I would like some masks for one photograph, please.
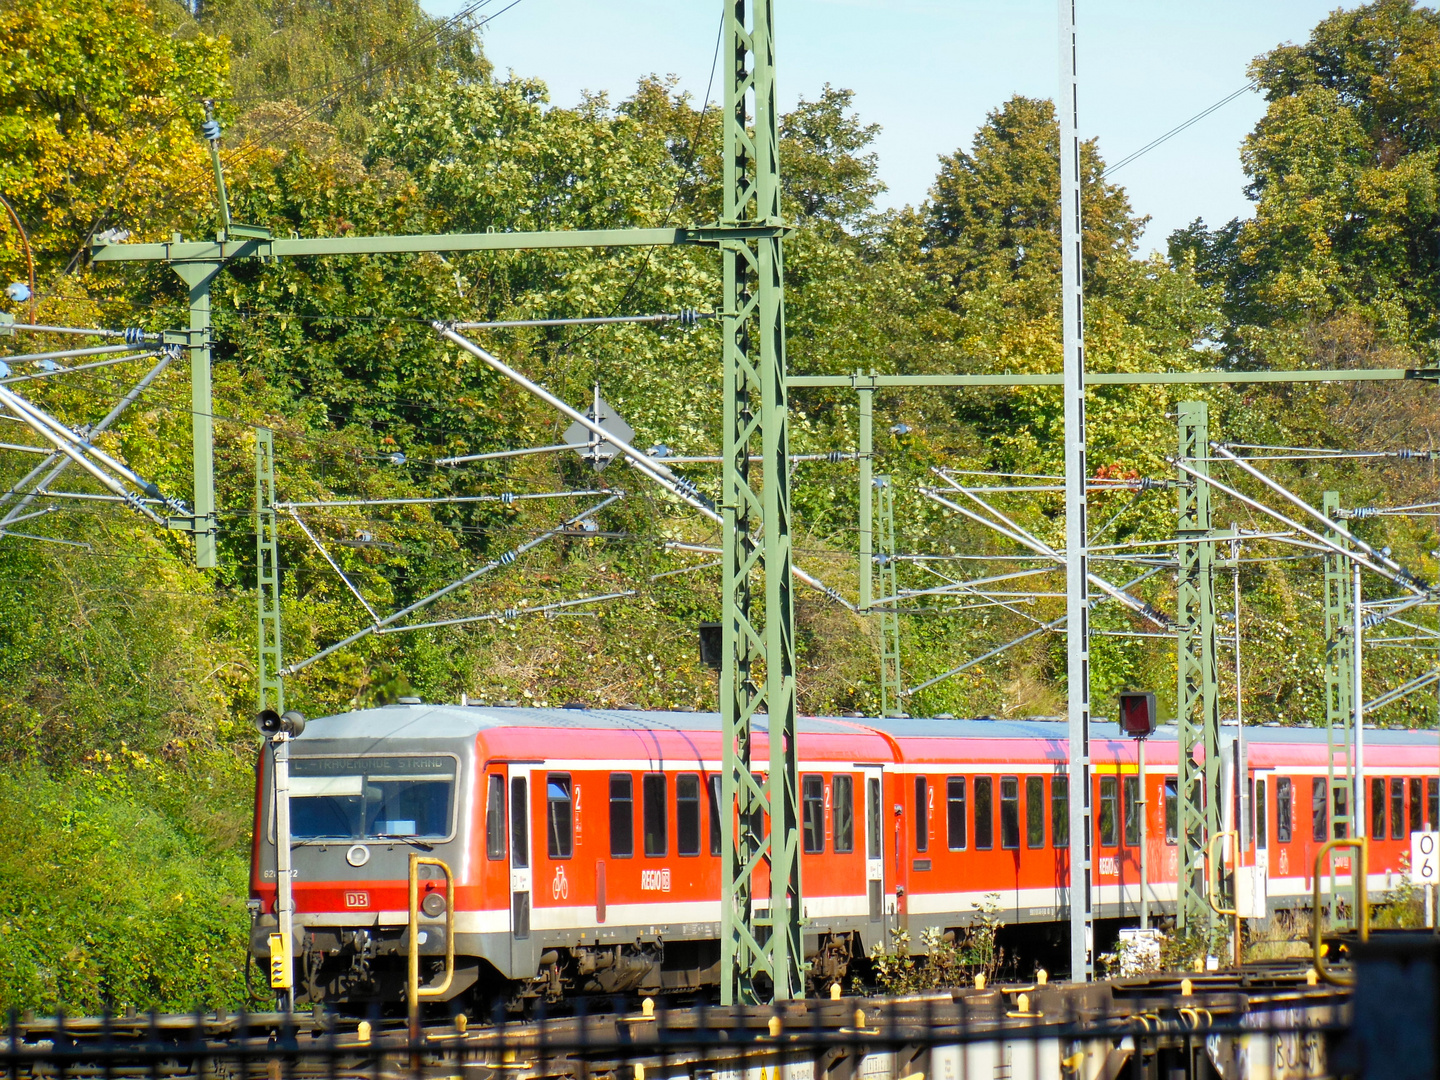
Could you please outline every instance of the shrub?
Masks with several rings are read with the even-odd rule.
[[[992,979],[1003,964],[1003,951],[997,947],[996,941],[1002,922],[999,917],[999,893],[992,893],[975,906],[976,918],[957,932],[947,934],[938,927],[926,927],[920,935],[924,956],[911,956],[909,931],[901,929],[892,930],[890,947],[877,942],[870,955],[875,988],[888,995],[900,995],[973,983],[977,974]]]

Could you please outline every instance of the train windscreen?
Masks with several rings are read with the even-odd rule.
[[[298,758],[291,760],[291,829],[294,840],[367,840],[391,838],[443,839],[450,834],[457,762],[452,756],[406,756],[402,757]]]

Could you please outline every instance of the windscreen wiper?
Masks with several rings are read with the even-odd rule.
[[[394,834],[376,834],[374,839],[379,840],[400,841],[417,847],[426,851],[434,851],[434,846],[419,839],[413,836]]]

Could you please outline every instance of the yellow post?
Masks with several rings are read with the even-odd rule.
[[[1325,861],[1333,850],[1339,848],[1353,848],[1358,853],[1352,865],[1352,878],[1355,887],[1356,909],[1355,917],[1360,941],[1367,941],[1369,929],[1368,894],[1368,842],[1363,838],[1353,837],[1332,840],[1324,844],[1316,855],[1314,870],[1313,903],[1313,965],[1320,978],[1329,983],[1340,986],[1354,986],[1354,978],[1341,976],[1328,970],[1324,961],[1322,945],[1322,884]]]
[[[1238,908],[1238,886],[1240,863],[1239,834],[1234,830],[1220,832],[1212,837],[1206,851],[1208,871],[1207,878],[1207,899],[1213,911],[1222,917],[1231,916],[1234,920],[1234,939],[1233,952],[1234,962],[1237,968],[1243,964],[1243,954],[1241,938],[1241,920]],[[1215,857],[1215,844],[1232,836],[1235,840],[1235,856],[1234,875],[1237,891],[1236,908],[1221,908],[1216,900],[1219,892],[1218,878],[1215,872],[1218,861]]]
[[[408,891],[408,926],[409,934],[407,991],[409,1018],[409,1032],[412,1045],[419,1042],[420,1035],[420,999],[439,997],[447,991],[453,979],[454,969],[454,881],[452,872],[445,861],[411,852],[409,856]],[[419,983],[419,884],[418,869],[422,864],[440,867],[446,881],[445,940],[446,949],[445,976],[440,985],[433,987],[421,987]]]

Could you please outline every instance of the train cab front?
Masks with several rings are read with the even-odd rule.
[[[455,908],[461,909],[471,891],[466,814],[473,759],[474,739],[432,737],[444,724],[421,725],[413,707],[372,709],[317,721],[289,745],[289,797],[294,929],[290,953],[297,999],[318,1003],[401,1002],[405,998],[410,945],[410,879],[415,855],[417,941],[421,986],[441,984],[447,959],[447,868],[454,877]],[[271,935],[279,931],[274,745],[266,745],[258,772],[252,891],[251,953],[269,970]],[[448,990],[437,1000],[448,1000],[469,990],[478,979],[479,958],[460,954]]]

